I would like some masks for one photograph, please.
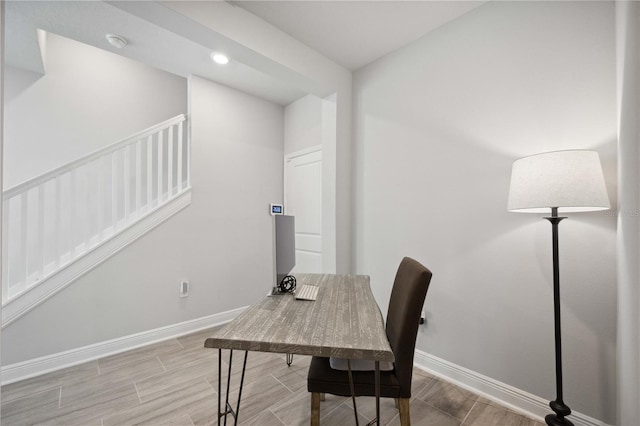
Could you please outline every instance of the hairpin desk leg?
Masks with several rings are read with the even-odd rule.
[[[218,404],[217,415],[218,419],[217,424],[218,422],[218,426],[220,426],[221,410],[221,397],[222,393],[221,392],[222,370],[222,349],[219,349],[218,356],[218,389],[217,387]],[[226,414],[225,416],[225,421],[226,419]]]
[[[233,350],[230,349],[227,381],[224,413],[221,409],[221,397],[222,393],[221,389],[222,377],[222,349],[219,349],[218,358],[218,426],[220,426],[221,417],[224,417],[224,425],[226,426],[227,422],[227,415],[230,414],[234,417],[234,425],[237,425],[238,418],[244,380],[248,351],[245,351],[240,383],[237,402],[235,411],[229,402],[229,394],[232,368]]]
[[[347,359],[348,375],[351,394],[353,405],[355,418],[356,426],[359,426],[358,414],[357,410],[354,385],[350,359]]]
[[[380,426],[380,372],[379,361],[375,361],[375,370],[374,374],[375,382],[375,388],[376,410],[376,417],[365,426],[370,426],[374,425]]]
[[[377,426],[380,426],[380,363],[376,359],[375,364],[375,382],[376,404],[376,422]]]
[[[375,379],[376,415],[375,419],[369,422],[366,426],[370,426],[374,425],[380,426],[380,366],[379,361],[375,361],[375,371],[374,375]],[[355,394],[355,390],[352,371],[351,366],[350,359],[347,359],[348,375],[350,388],[354,411],[356,426],[359,426],[359,422]]]
[[[291,366],[293,361],[293,354],[286,353],[286,360],[287,366]]]

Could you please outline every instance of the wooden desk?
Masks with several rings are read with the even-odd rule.
[[[315,274],[299,274],[297,278],[298,286],[303,284],[316,285],[320,287],[316,301],[295,300],[291,294],[267,297],[248,308],[240,315],[205,341],[205,347],[308,355],[357,359],[366,359],[393,362],[394,356],[388,342],[381,313],[370,289],[368,276]]]
[[[320,286],[316,301],[295,300],[290,294],[263,298],[205,341],[205,347],[210,348],[282,353],[394,362],[394,356],[386,336],[382,315],[370,289],[369,276],[318,274],[297,274],[298,286],[305,284]],[[226,412],[218,415],[233,414],[235,418],[240,405],[234,413],[227,401]]]

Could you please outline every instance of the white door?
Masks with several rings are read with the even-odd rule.
[[[313,148],[292,153],[285,157],[285,186],[284,190],[285,200],[285,213],[295,216],[296,246],[296,266],[292,272],[307,273],[318,273],[322,272],[322,185],[322,156],[321,145]]]

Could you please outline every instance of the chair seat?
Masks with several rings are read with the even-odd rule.
[[[348,371],[331,369],[329,358],[321,357],[312,357],[309,369],[308,378],[308,391],[316,393],[326,393],[344,396],[351,396],[351,391],[349,386]],[[375,375],[373,371],[352,371],[355,393],[355,395],[362,396],[375,396]],[[398,398],[400,395],[400,385],[394,371],[380,371],[380,393],[381,397],[392,398]]]
[[[401,262],[395,278],[388,307],[385,331],[394,355],[394,368],[390,371],[380,371],[380,397],[395,398],[399,411],[401,426],[410,426],[410,416],[409,403],[411,396],[411,387],[415,347],[421,312],[432,275],[431,271],[413,259],[406,257]],[[320,426],[320,408],[321,394],[326,393],[344,396],[352,396],[355,409],[355,396],[375,396],[375,373],[371,371],[352,371],[354,389],[351,393],[348,371],[332,369],[329,358],[313,357],[309,368],[308,379],[308,390],[311,394],[311,426]]]

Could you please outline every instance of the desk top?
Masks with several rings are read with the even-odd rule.
[[[357,359],[367,359],[385,361],[394,361],[394,356],[386,336],[382,315],[370,289],[369,276],[319,274],[297,274],[297,286],[305,284],[318,285],[319,289],[316,301],[295,300],[291,294],[266,297],[248,308],[239,316],[216,332],[205,341],[205,347],[308,355]]]

